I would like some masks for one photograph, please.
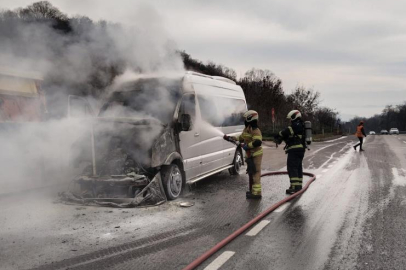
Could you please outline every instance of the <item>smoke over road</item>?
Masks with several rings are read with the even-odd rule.
[[[94,111],[98,111],[105,100],[109,98],[118,86],[146,75],[179,74],[184,71],[182,60],[177,52],[174,42],[169,39],[159,15],[157,11],[147,5],[134,6],[135,26],[127,26],[101,21],[96,23],[85,17],[78,16],[70,18],[47,2],[39,2],[27,7],[12,11],[4,11],[0,13],[0,67],[15,71],[38,72],[44,77],[42,87],[46,94],[48,114],[43,115],[49,120],[41,123],[21,123],[17,125],[0,123],[0,138],[4,146],[0,154],[0,186],[1,194],[71,179],[78,171],[73,169],[69,161],[80,158],[80,151],[72,151],[72,145],[79,140],[89,138],[89,125],[79,119],[67,119],[67,96],[71,94],[89,97]],[[165,95],[166,91],[158,91],[151,98],[151,106],[164,110],[173,105]],[[141,139],[147,143],[151,137],[150,133]],[[139,115],[145,117],[153,117],[140,111]],[[154,136],[159,133],[159,129],[152,132]]]

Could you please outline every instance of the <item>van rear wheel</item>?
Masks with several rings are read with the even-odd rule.
[[[242,151],[237,150],[235,154],[234,160],[233,163],[233,167],[229,168],[229,173],[232,175],[238,175],[243,164],[243,158],[241,152]]]
[[[172,164],[162,168],[161,173],[164,190],[168,199],[168,200],[172,200],[176,199],[181,195],[183,186],[183,176],[181,171],[178,166],[179,165],[173,164]]]

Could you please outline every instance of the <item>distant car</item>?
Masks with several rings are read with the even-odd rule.
[[[390,135],[395,134],[399,134],[399,130],[396,128],[391,128],[389,132],[389,134],[392,134]]]
[[[386,130],[381,130],[380,133],[381,135],[388,134],[388,131]]]
[[[370,131],[369,134],[370,135],[374,135],[377,134],[373,131]]]

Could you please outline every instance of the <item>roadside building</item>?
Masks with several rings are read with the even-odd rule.
[[[42,121],[45,119],[46,109],[46,103],[44,94],[41,88],[41,83],[43,80],[40,74],[29,73],[7,69],[0,67],[0,122],[33,122]]]

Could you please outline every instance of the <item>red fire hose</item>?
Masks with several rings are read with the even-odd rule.
[[[316,178],[314,174],[304,172],[303,174],[307,176],[312,177],[311,178],[304,187],[300,191],[295,193],[288,197],[273,205],[269,208],[250,221],[217,244],[198,258],[188,265],[182,270],[190,270],[194,269],[223,247],[233,240],[260,220],[279,207],[285,203],[291,200],[300,195],[306,191],[308,187]],[[288,174],[287,172],[269,172],[261,175],[261,177],[273,175],[277,175]]]

